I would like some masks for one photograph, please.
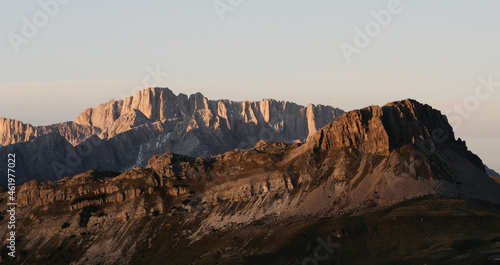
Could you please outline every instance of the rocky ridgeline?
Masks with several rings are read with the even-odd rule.
[[[168,187],[167,193],[173,195],[185,194],[192,181],[203,183],[203,190],[209,190],[207,200],[213,202],[220,200],[240,200],[273,191],[287,192],[318,181],[332,181],[332,187],[342,184],[342,190],[352,192],[371,176],[375,182],[384,181],[383,177],[396,178],[396,184],[407,181],[414,183],[431,181],[423,186],[452,181],[464,182],[487,181],[485,169],[479,158],[467,149],[464,141],[454,139],[453,131],[442,114],[438,111],[412,100],[405,100],[380,107],[376,106],[349,112],[311,136],[310,141],[303,145],[278,143],[261,140],[252,149],[231,151],[224,154],[196,158],[169,152],[151,157],[145,168],[130,169],[122,174],[108,172],[106,177],[99,177],[102,173],[91,171],[57,182],[30,181],[21,187],[19,198],[22,206],[58,201],[70,201],[82,196],[89,196],[104,202],[116,202],[145,193],[151,193],[159,187]],[[406,196],[421,196],[420,192],[454,193],[459,191],[454,188],[449,190],[417,189],[409,190],[405,195],[392,192],[378,196],[399,200]],[[466,186],[468,194],[463,195],[481,198],[482,194],[490,199],[495,198],[489,191],[470,192]],[[377,188],[390,189],[395,187],[384,187],[387,183],[378,183]],[[336,197],[341,194],[334,190],[332,195]],[[361,193],[372,194],[367,189]],[[438,140],[433,134],[441,136]]]
[[[267,163],[267,153],[282,153],[285,147],[289,148],[294,146],[287,146],[281,143],[272,143],[261,140],[254,149],[243,151],[237,150],[224,154],[205,158],[201,157],[197,158],[175,154],[170,152],[155,156],[149,160],[147,167],[128,170],[121,174],[113,171],[97,171],[93,170],[71,177],[67,177],[58,181],[46,181],[32,180],[20,186],[19,191],[18,202],[20,207],[42,206],[58,202],[66,203],[70,210],[80,209],[87,206],[118,202],[134,199],[145,194],[151,194],[161,188],[167,194],[176,196],[188,193],[192,189],[196,189],[199,183],[207,184],[215,178],[224,178],[228,170],[235,170],[235,165],[240,164],[239,171],[246,172],[255,170],[255,164],[245,164],[243,160],[247,158],[250,153],[255,158],[266,157],[260,164],[268,168],[273,166]],[[276,149],[276,145],[282,147]]]
[[[20,186],[18,199],[20,207],[45,205],[56,202],[63,202],[70,203],[69,211],[91,205],[112,202],[121,202],[139,197],[144,194],[151,194],[159,188],[165,188],[166,193],[174,196],[187,193],[188,181],[206,179],[208,169],[218,160],[214,158],[196,158],[170,153],[166,153],[152,158],[146,168],[137,168],[128,170],[121,174],[113,171],[97,171],[93,170],[71,177],[67,177],[58,181],[46,181],[32,180]]]
[[[101,133],[100,129],[79,125],[73,122],[68,122],[47,126],[33,126],[30,124],[25,124],[18,120],[8,119],[0,117],[0,145],[5,146],[21,142],[26,142],[34,139],[37,137],[48,134],[57,134],[63,136],[69,143],[78,144],[90,136]]]
[[[264,128],[270,128],[275,131],[283,134],[284,139],[291,140],[304,140],[311,134],[343,113],[340,109],[321,105],[315,106],[311,104],[305,107],[292,103],[270,99],[254,102],[247,101],[237,102],[226,100],[209,100],[199,93],[189,96],[181,93],[177,96],[170,90],[166,88],[150,88],[138,92],[133,97],[129,97],[124,100],[112,101],[92,109],[88,109],[78,116],[75,123],[81,125],[100,128],[108,138],[128,129],[116,124],[124,123],[125,116],[133,114],[135,124],[129,124],[133,127],[149,121],[174,121],[183,120],[188,124],[186,130],[210,127],[217,129],[222,128],[234,131],[247,129],[240,125],[251,123],[255,125],[257,135]],[[193,117],[186,122],[186,117]]]
[[[48,180],[55,180],[74,175],[93,169],[121,171],[138,166],[145,166],[148,160],[155,155],[171,151],[177,153],[197,157],[223,153],[236,148],[252,148],[260,139],[283,142],[304,141],[322,127],[341,115],[344,111],[328,106],[310,104],[305,107],[293,103],[268,99],[255,102],[246,101],[238,102],[227,100],[209,100],[199,93],[189,96],[182,94],[176,95],[167,88],[149,88],[138,92],[132,97],[117,101],[112,100],[93,109],[87,109],[78,116],[76,121],[46,126],[33,126],[13,120],[0,119],[0,145],[6,146],[0,152],[13,152],[20,153],[24,161],[28,161],[20,173],[20,183],[33,179]],[[0,169],[6,166],[0,163]],[[1,179],[0,184],[5,185]]]
[[[54,133],[59,134],[75,145],[80,143],[91,135],[96,135],[103,139],[108,139],[137,126],[158,121],[164,122],[169,121],[175,124],[182,121],[186,124],[187,130],[204,127],[224,128],[230,130],[245,130],[241,125],[247,123],[253,123],[257,133],[264,128],[269,128],[284,135],[282,139],[291,140],[304,140],[319,129],[342,114],[341,110],[328,106],[308,104],[307,108],[293,103],[269,99],[253,102],[248,101],[238,102],[227,100],[209,100],[199,93],[189,96],[183,94],[175,95],[169,88],[155,88],[148,88],[138,92],[134,96],[118,101],[112,100],[95,108],[86,109],[77,117],[75,122],[68,122],[46,126],[34,126],[15,120],[0,118],[0,145],[4,146],[16,143],[28,141],[45,134]],[[267,133],[265,130],[259,134]]]
[[[470,152],[463,141],[454,139],[453,131],[443,115],[438,111],[412,100],[406,100],[388,104],[382,107],[374,106],[346,113],[311,136],[306,144],[274,143],[262,140],[251,148],[243,150],[237,149],[222,154],[196,158],[171,152],[153,156],[145,167],[134,168],[121,173],[105,171],[91,171],[57,181],[31,181],[19,187],[18,196],[20,223],[20,251],[27,249],[32,253],[52,253],[54,249],[65,248],[56,242],[72,242],[71,255],[61,258],[61,263],[87,264],[92,263],[127,264],[144,257],[161,259],[164,252],[173,257],[184,257],[177,251],[186,251],[197,242],[204,246],[199,255],[212,260],[212,254],[221,252],[209,246],[218,231],[229,232],[243,228],[265,224],[271,227],[289,222],[324,220],[337,216],[362,213],[390,206],[411,199],[429,196],[479,200],[500,203],[500,185],[487,176],[479,158]],[[28,255],[22,258],[32,263],[54,260],[55,256]],[[150,252],[151,241],[162,251]],[[7,192],[2,192],[0,198],[6,200]]]
[[[388,155],[394,150],[411,143],[416,145],[427,154],[433,154],[438,146],[445,145],[466,158],[483,172],[485,168],[479,157],[469,152],[464,141],[455,139],[454,133],[445,116],[439,111],[426,104],[421,104],[414,100],[408,99],[407,100],[390,103],[382,107],[372,106],[359,110],[349,112],[342,116],[335,122],[331,123],[323,128],[313,137],[309,140],[308,145],[324,150],[331,149],[338,149],[344,147],[350,147],[365,153],[384,155]]]

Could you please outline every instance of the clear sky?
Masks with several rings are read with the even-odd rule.
[[[255,100],[272,98],[300,103],[326,104],[349,110],[406,98],[413,98],[446,112],[453,118],[456,134],[467,141],[469,148],[496,170],[500,170],[500,86],[481,87],[481,78],[500,83],[500,4],[499,0],[469,1],[462,0],[378,1],[287,1],[283,0],[267,1],[232,0],[166,1],[70,1],[42,0],[38,1],[3,1],[0,13],[0,116],[17,119],[37,125],[73,120],[84,109],[112,99],[124,98],[147,86],[167,86],[177,93],[189,94],[199,92],[212,99]],[[348,61],[341,47],[350,52]],[[452,108],[465,105],[464,110]]]

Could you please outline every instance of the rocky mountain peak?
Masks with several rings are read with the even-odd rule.
[[[258,126],[266,124],[276,131],[287,134],[286,138],[304,140],[327,123],[333,120],[343,112],[328,106],[315,106],[311,104],[304,108],[294,103],[266,99],[256,102],[247,101],[237,102],[226,100],[209,100],[200,93],[196,93],[189,96],[183,94],[175,95],[169,88],[147,88],[138,92],[134,96],[118,101],[110,101],[93,109],[87,109],[78,116],[75,123],[81,125],[97,127],[109,137],[119,134],[123,130],[112,130],[112,128],[128,128],[126,126],[114,124],[123,116],[135,111],[139,111],[151,121],[163,121],[181,120],[192,116],[191,128],[208,127],[215,126],[219,128],[235,129],[240,122],[247,123],[252,123]]]
[[[422,104],[415,100],[407,99],[386,104],[382,107],[372,106],[346,113],[323,128],[311,138],[308,144],[319,150],[328,150],[346,148],[352,148],[366,154],[388,155],[393,151],[409,144],[413,145],[427,155],[432,155],[439,147],[444,145],[465,158],[484,173],[485,169],[480,158],[468,150],[464,141],[455,138],[453,130],[449,124],[445,115],[426,104]]]
[[[428,105],[420,103],[414,100],[406,99],[407,100],[398,101],[387,104],[382,107],[376,106],[372,106],[346,113],[333,122],[321,129],[319,133],[314,136],[311,142],[322,149],[332,148],[353,147],[367,153],[382,154],[386,155],[393,150],[409,143],[421,142],[429,138],[435,138],[443,143],[455,138],[454,137],[453,131],[446,118],[440,111],[434,109]]]
[[[30,124],[25,124],[20,121],[15,120],[6,118],[0,117],[0,145],[8,145],[13,143],[20,142],[29,141],[33,137],[40,135],[38,131],[35,127]]]
[[[171,110],[171,108],[164,107],[164,105],[171,105],[176,102],[177,98],[169,88],[147,88],[137,92],[134,96],[128,97],[122,100],[112,100],[95,108],[89,108],[82,112],[76,119],[75,123],[81,125],[93,126],[105,130],[117,120],[123,116],[139,112],[150,120],[165,120],[174,116],[174,114]]]
[[[188,156],[206,156],[219,154],[235,149],[251,148],[260,140],[291,143],[295,141],[304,141],[322,127],[335,119],[342,114],[342,110],[328,106],[310,104],[306,107],[290,102],[269,99],[238,102],[224,99],[218,100],[211,100],[198,93],[188,96],[182,93],[177,95],[167,88],[153,87],[139,91],[133,96],[120,100],[111,100],[94,108],[85,109],[74,121],[46,126],[33,126],[13,120],[0,119],[0,145],[9,146],[9,150],[21,153],[31,162],[25,169],[23,182],[32,179],[49,179],[53,180],[95,169],[122,171],[139,166],[146,166],[147,160],[155,155],[171,151]],[[59,141],[47,141],[55,137],[41,137],[48,134],[54,134]],[[72,163],[68,157],[76,158],[77,163]],[[0,179],[0,186],[5,181]]]
[[[426,104],[422,104],[412,99],[408,99],[400,101],[392,102],[382,107],[383,113],[382,119],[385,129],[389,136],[389,145],[391,150],[405,145],[411,142],[416,142],[430,139],[435,143],[441,144],[455,140],[453,130],[449,124],[445,115]]]

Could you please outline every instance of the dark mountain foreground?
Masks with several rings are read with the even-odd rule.
[[[110,171],[91,171],[57,181],[31,181],[18,187],[17,256],[15,262],[8,256],[4,241],[0,252],[3,264],[411,264],[500,264],[500,185],[487,175],[481,159],[468,150],[464,141],[455,138],[445,116],[431,107],[411,100],[389,103],[383,107],[373,106],[344,114],[309,137],[306,143],[285,144],[260,141],[252,148],[243,150],[238,149],[219,155],[195,158],[170,152],[152,157],[146,167],[138,167],[121,173]],[[2,215],[0,223],[6,238],[7,204],[1,202],[0,211]],[[6,203],[8,194],[4,191],[0,197]]]
[[[317,264],[311,260],[317,260],[319,264],[464,264],[500,264],[500,207],[486,202],[438,198],[422,198],[404,202],[381,210],[360,215],[345,215],[325,218],[306,217],[277,222],[276,217],[268,217],[235,227],[212,231],[206,236],[190,244],[189,232],[194,227],[186,226],[181,213],[176,217],[153,211],[140,218],[121,222],[109,231],[94,228],[75,228],[75,224],[52,220],[57,226],[52,227],[49,238],[38,237],[37,242],[28,242],[32,236],[25,235],[18,240],[22,247],[18,259],[19,263],[9,261],[4,247],[1,253],[4,264],[80,264],[273,264]],[[61,213],[54,209],[39,213],[39,222],[47,222]],[[95,212],[88,208],[90,219],[103,214],[105,208],[98,207]],[[325,258],[313,258],[317,249],[320,256]]]

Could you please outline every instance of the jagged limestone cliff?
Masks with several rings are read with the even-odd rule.
[[[169,121],[176,124],[183,120],[187,125],[187,129],[210,127],[215,129],[244,130],[241,125],[251,123],[255,125],[258,134],[264,134],[274,132],[280,133],[287,140],[303,140],[344,112],[340,110],[329,106],[308,104],[307,108],[294,103],[267,99],[255,102],[246,101],[238,102],[227,100],[209,100],[199,93],[189,96],[183,94],[175,95],[169,88],[155,88],[148,88],[138,92],[134,96],[118,101],[112,100],[95,108],[86,109],[76,118],[75,122],[68,122],[46,126],[34,126],[10,119],[0,118],[0,145],[4,146],[16,143],[28,141],[45,134],[54,133],[61,135],[74,145],[79,144],[91,135],[96,135],[103,139],[109,139],[120,133],[142,125],[158,121],[162,122]]]
[[[92,169],[122,171],[137,166],[144,166],[152,156],[170,151],[181,154],[193,156],[205,156],[222,153],[238,148],[252,148],[260,139],[290,143],[296,141],[304,141],[323,126],[339,117],[344,111],[328,106],[310,104],[305,107],[293,103],[268,99],[256,102],[245,101],[235,102],[228,100],[209,100],[199,93],[189,96],[182,94],[176,95],[167,88],[147,88],[126,99],[117,101],[112,100],[95,108],[85,110],[77,117],[76,121],[37,127],[12,120],[0,119],[0,145],[6,146],[0,150],[0,154],[7,152],[17,152],[26,162],[20,173],[19,184],[32,179],[54,180],[81,173]],[[5,185],[5,179],[0,179],[0,185]],[[6,166],[0,162],[0,170]]]

